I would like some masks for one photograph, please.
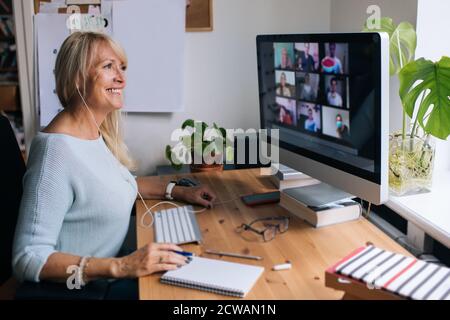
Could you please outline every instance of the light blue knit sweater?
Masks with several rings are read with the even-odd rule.
[[[55,252],[62,252],[80,256],[111,257],[117,255],[125,238],[129,224],[131,210],[137,194],[137,185],[135,179],[125,167],[120,164],[108,149],[102,138],[94,140],[85,140],[63,134],[38,133],[33,141],[23,182],[24,188],[13,247],[13,271],[18,280],[28,280],[38,282],[41,270],[50,255]]]

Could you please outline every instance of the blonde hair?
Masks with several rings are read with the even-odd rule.
[[[58,53],[55,65],[55,70],[56,92],[60,101],[61,105],[65,108],[72,106],[78,97],[77,92],[77,84],[85,97],[89,70],[93,66],[97,48],[102,43],[110,46],[124,64],[127,64],[127,58],[125,52],[121,46],[106,34],[91,32],[75,32],[64,41]],[[121,127],[121,110],[116,110],[109,113],[103,122],[100,126],[100,132],[107,146],[118,160],[125,166],[130,169],[135,169],[135,165],[124,142]]]

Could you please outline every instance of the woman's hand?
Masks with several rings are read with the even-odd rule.
[[[132,254],[120,258],[116,258],[113,266],[112,275],[116,278],[133,278],[145,276],[158,272],[172,270],[176,269],[190,262],[190,259],[178,254],[172,251],[183,251],[183,249],[176,245],[172,244],[166,244],[150,243],[132,253]]]
[[[212,208],[213,202],[216,198],[216,195],[206,186],[199,186],[189,187],[175,186],[172,191],[174,199],[184,201],[193,204],[197,204],[208,208]]]

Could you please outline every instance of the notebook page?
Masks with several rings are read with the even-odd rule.
[[[226,289],[241,292],[246,295],[256,282],[264,270],[263,267],[248,265],[198,257],[193,257],[193,260],[188,264],[176,270],[168,271],[162,276],[161,280],[174,280],[189,283],[194,283],[213,288],[220,289]]]

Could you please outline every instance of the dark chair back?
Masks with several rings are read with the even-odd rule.
[[[1,154],[0,159],[0,211],[1,215],[0,230],[0,285],[10,278],[12,274],[11,260],[12,256],[12,247],[14,235],[22,193],[22,180],[26,169],[25,164],[14,133],[11,127],[9,120],[0,114],[0,150]]]

